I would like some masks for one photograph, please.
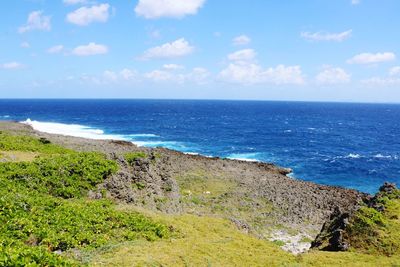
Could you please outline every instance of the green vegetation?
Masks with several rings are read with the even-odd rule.
[[[67,149],[57,146],[43,140],[47,139],[38,139],[27,136],[17,136],[8,134],[4,132],[0,131],[0,151],[15,151],[36,152],[48,154],[59,154],[67,152],[71,152],[72,151]]]
[[[379,212],[373,208],[363,207],[358,210],[355,216],[350,223],[350,226],[347,232],[348,236],[346,237],[350,242],[354,250],[375,255],[384,255],[389,256],[396,255],[400,255],[400,190],[397,190],[391,194],[385,193],[380,195],[380,197],[376,201],[385,207],[383,212]]]
[[[97,250],[92,251],[87,257],[90,265],[95,266],[294,266],[298,267],[315,266],[349,266],[370,267],[381,266],[400,266],[400,256],[389,257],[376,255],[370,255],[354,252],[330,252],[314,251],[296,256],[284,251],[278,247],[284,243],[278,242],[268,242],[239,231],[230,221],[222,219],[189,215],[174,216],[140,210],[145,213],[154,220],[160,221],[165,224],[172,225],[179,231],[180,235],[169,239],[161,239],[155,242],[142,241],[126,242],[101,251]],[[122,206],[120,210],[131,210],[133,206]]]
[[[0,146],[2,151],[41,153],[29,161],[11,162],[0,162],[0,266],[24,266],[28,265],[51,266],[73,266],[79,263],[64,256],[70,249],[91,250],[110,244],[139,239],[152,241],[170,236],[170,229],[163,224],[157,223],[139,213],[117,210],[112,202],[108,200],[91,200],[86,197],[88,191],[92,190],[108,176],[117,171],[117,165],[114,161],[106,160],[104,156],[98,153],[79,153],[56,146],[45,140],[40,140],[25,136],[21,137],[0,133]]]
[[[255,196],[244,187],[240,187],[236,182],[223,174],[215,175],[211,175],[205,170],[198,169],[187,173],[184,175],[176,177],[182,195],[181,202],[187,206],[189,211],[194,214],[203,214],[227,219],[236,218],[248,224],[253,232],[259,236],[268,237],[270,233],[265,229],[269,226],[276,225],[274,218],[270,215],[273,208],[272,204],[267,200],[260,196]]]
[[[147,158],[147,154],[144,152],[129,152],[124,155],[125,160],[131,165],[136,161],[140,159],[142,159]]]
[[[377,201],[386,207],[383,213],[367,207],[362,207],[351,221],[348,236],[353,248],[351,252],[328,252],[316,251],[296,256],[279,249],[284,243],[280,241],[270,242],[240,231],[228,218],[241,218],[250,224],[251,229],[265,229],[269,222],[277,225],[269,215],[273,207],[267,200],[253,196],[228,177],[208,174],[206,170],[193,171],[176,178],[181,190],[182,202],[191,213],[204,215],[170,215],[148,211],[128,204],[118,205],[107,199],[94,200],[87,197],[88,190],[95,190],[104,179],[118,170],[116,162],[108,160],[101,154],[93,152],[77,152],[57,146],[45,139],[37,139],[25,136],[19,137],[0,132],[0,159],[5,159],[0,164],[0,266],[230,266],[400,266],[400,190],[390,194],[382,194]],[[127,153],[124,158],[132,164],[136,160],[149,157],[143,152]],[[155,201],[157,205],[165,204],[169,199],[159,196]],[[137,181],[133,186],[145,192],[145,185]]]

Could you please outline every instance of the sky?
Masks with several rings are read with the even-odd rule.
[[[306,0],[302,1],[276,0],[118,0],[111,1],[85,0],[15,0],[3,1],[0,13],[0,98],[115,98],[224,99],[369,102],[400,102],[400,0]]]

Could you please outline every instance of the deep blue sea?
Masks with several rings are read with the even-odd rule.
[[[384,104],[317,103],[297,102],[235,101],[150,100],[0,100],[0,120],[12,120],[23,121],[42,131],[94,138],[115,138],[129,140],[140,145],[153,147],[160,146],[178,150],[183,152],[240,159],[265,161],[292,168],[294,177],[323,184],[337,185],[356,189],[373,194],[384,181],[388,181],[400,183],[400,105]]]

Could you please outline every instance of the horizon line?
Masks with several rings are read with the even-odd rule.
[[[9,100],[72,100],[70,101],[77,100],[133,100],[156,101],[220,101],[243,102],[284,102],[307,103],[326,103],[349,104],[389,104],[396,105],[400,104],[400,102],[372,102],[366,101],[344,100],[337,100],[339,101],[331,100],[289,100],[281,99],[277,100],[261,99],[232,99],[226,98],[228,99],[220,98],[211,99],[203,98],[83,98],[73,98],[75,97],[67,98],[63,98],[52,97],[48,98],[0,98],[0,101]]]

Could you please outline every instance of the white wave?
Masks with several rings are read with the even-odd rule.
[[[184,154],[191,155],[196,155],[196,156],[201,154],[194,152],[184,152]]]
[[[113,135],[105,134],[103,130],[81,125],[75,124],[68,124],[47,122],[43,122],[27,119],[26,121],[22,121],[21,123],[29,125],[35,130],[47,133],[54,134],[64,135],[78,137],[100,140],[109,140],[113,139],[118,140],[127,140],[121,135]]]
[[[4,115],[0,116],[0,118],[10,118],[10,116],[8,115]]]
[[[138,146],[145,147],[153,147],[151,148],[159,147],[163,147],[180,151],[184,152],[186,148],[187,149],[182,143],[173,141],[130,141],[134,144]]]
[[[142,134],[130,134],[125,136],[130,137],[134,138],[137,137],[139,138],[144,137],[159,137],[159,135],[151,134],[144,133]]]
[[[361,155],[359,154],[355,154],[351,153],[346,156],[344,157],[347,158],[355,158],[356,159],[361,158]]]
[[[374,157],[374,158],[387,159],[392,158],[392,156],[388,155],[383,155],[379,153],[380,154],[376,154]]]
[[[257,159],[257,158],[259,154],[257,153],[233,153],[235,154],[231,154],[226,158],[230,159],[246,161],[253,162],[258,162],[261,160]]]
[[[291,130],[284,130],[284,133],[291,133],[293,131]]]

